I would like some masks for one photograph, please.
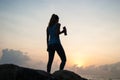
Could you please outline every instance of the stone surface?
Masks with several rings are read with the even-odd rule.
[[[77,74],[71,71],[65,70],[59,70],[61,71],[57,71],[53,73],[53,76],[58,80],[88,80],[84,78],[83,78]]]
[[[52,74],[50,74],[42,70],[38,70],[27,68],[21,67],[11,64],[2,64],[4,65],[0,65],[0,80],[88,80],[86,79],[81,77],[75,73],[71,71],[65,70],[57,71]]]

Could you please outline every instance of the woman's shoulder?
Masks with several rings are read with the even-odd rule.
[[[62,25],[59,23],[57,23],[56,26],[59,27]]]
[[[58,26],[62,25],[60,23],[56,23],[57,27]]]

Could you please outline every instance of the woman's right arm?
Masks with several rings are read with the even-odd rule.
[[[47,42],[47,50],[48,48],[49,36],[48,27],[46,30]]]

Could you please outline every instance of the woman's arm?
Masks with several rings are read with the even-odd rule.
[[[48,47],[49,37],[48,27],[46,30],[47,42],[47,49],[48,51]]]
[[[57,25],[57,32],[56,30],[57,35],[59,35],[65,32],[63,31],[65,30],[60,31],[60,28],[61,24],[59,22]]]

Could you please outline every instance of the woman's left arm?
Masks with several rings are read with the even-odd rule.
[[[59,35],[65,32],[63,31],[65,30],[60,31],[60,28],[61,24],[59,22],[57,25],[57,32],[56,30],[57,35]]]

